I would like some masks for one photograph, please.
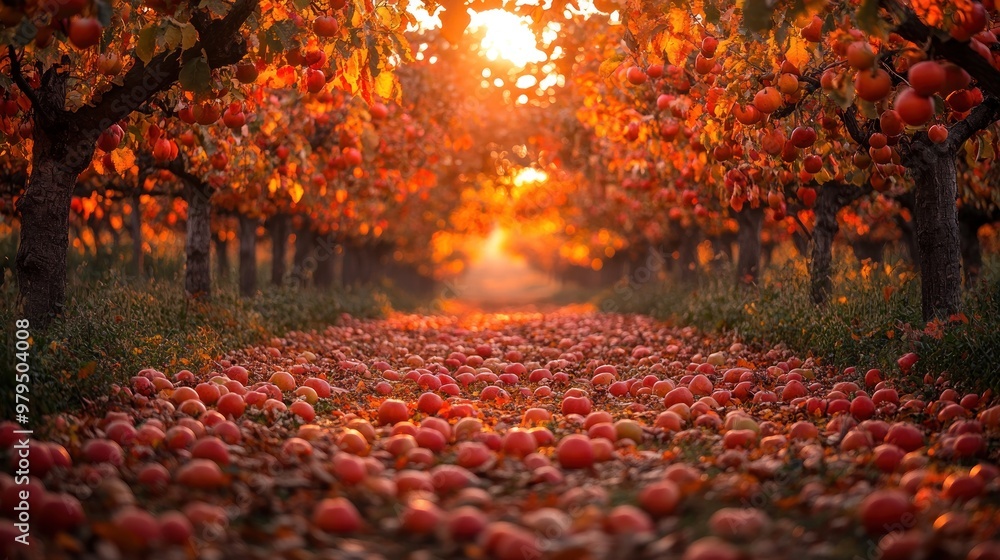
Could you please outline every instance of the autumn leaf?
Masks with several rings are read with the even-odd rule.
[[[471,22],[471,17],[464,5],[460,4],[458,6],[444,10],[439,17],[442,23],[441,34],[449,43],[456,44],[460,41],[466,29]]]
[[[210,85],[211,77],[211,70],[206,59],[202,55],[188,61],[184,65],[179,74],[179,82],[184,90],[198,93],[207,91]]]
[[[304,194],[304,190],[301,184],[295,181],[289,189],[289,194],[291,198],[294,203],[298,203],[302,198]]]
[[[872,35],[881,36],[885,34],[885,23],[879,15],[880,0],[863,0],[857,14],[858,26],[864,31]]]
[[[135,53],[143,63],[148,64],[152,59],[155,53],[156,47],[156,42],[158,30],[156,26],[150,24],[139,31],[138,36],[138,40],[135,49]]]
[[[123,147],[111,152],[111,160],[117,173],[121,175],[134,166],[136,161],[135,154],[128,148]]]
[[[622,63],[624,56],[620,54],[616,54],[616,55],[603,61],[600,66],[599,71],[600,75],[606,80],[613,74]]]
[[[181,27],[182,38],[181,43],[181,47],[183,51],[193,48],[197,42],[198,38],[198,34],[193,24],[188,23]]]
[[[785,54],[787,60],[797,68],[801,69],[806,67],[811,59],[807,42],[798,35],[792,35],[789,39],[789,47]]]
[[[767,0],[745,0],[743,4],[743,20],[745,28],[752,32],[761,32],[771,28],[771,18],[773,10],[773,4]]]

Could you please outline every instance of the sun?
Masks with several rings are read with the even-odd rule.
[[[528,18],[517,16],[501,9],[495,9],[482,12],[473,12],[469,30],[481,29],[485,30],[481,45],[481,51],[490,60],[501,58],[519,67],[523,67],[532,62],[542,62],[547,58],[544,52],[538,49],[535,35],[528,26]]]

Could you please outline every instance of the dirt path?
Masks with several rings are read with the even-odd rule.
[[[215,370],[198,374],[145,370],[112,399],[114,411],[105,417],[66,415],[57,420],[53,442],[33,447],[33,474],[41,477],[32,493],[32,548],[8,545],[10,558],[492,558],[527,560],[534,558],[769,558],[998,558],[996,532],[1000,522],[997,468],[1000,408],[951,390],[944,379],[926,385],[904,380],[901,373],[834,369],[779,349],[752,351],[736,341],[708,337],[646,318],[563,311],[554,313],[468,314],[460,318],[397,315],[383,321],[345,321],[320,333],[300,334],[226,356]],[[17,501],[12,479],[2,476],[2,509],[10,515]],[[0,532],[8,544],[17,529],[4,519]],[[10,424],[0,429],[2,446],[9,445]]]

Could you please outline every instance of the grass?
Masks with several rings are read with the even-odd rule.
[[[209,301],[192,301],[183,294],[182,266],[171,260],[158,259],[149,265],[161,280],[141,280],[120,272],[128,267],[100,265],[74,256],[72,260],[66,312],[43,333],[33,329],[30,353],[31,383],[31,413],[37,416],[87,406],[108,394],[111,385],[125,383],[142,368],[155,367],[171,375],[182,369],[201,371],[226,352],[260,343],[293,330],[309,330],[338,322],[343,312],[356,316],[382,315],[389,305],[384,295],[375,290],[333,291],[326,292],[262,285],[262,290],[255,298],[240,298],[234,285],[222,283]],[[0,369],[5,372],[0,380],[0,410],[7,410],[14,402],[13,368],[15,360],[16,283],[9,269],[4,271],[0,320],[4,327],[4,340],[0,352]],[[0,255],[11,255],[5,245]],[[5,412],[3,418],[14,417]]]
[[[691,286],[668,281],[637,286],[618,286],[602,298],[599,308],[648,314],[682,325],[690,325],[710,333],[732,333],[749,342],[765,347],[783,344],[792,349],[838,367],[855,366],[862,371],[875,367],[895,375],[900,370],[895,361],[906,352],[916,352],[920,359],[913,372],[919,380],[926,372],[935,375],[945,372],[968,389],[1000,389],[1000,259],[989,259],[980,284],[965,294],[964,313],[948,321],[925,324],[921,321],[919,280],[909,267],[863,264],[841,254],[834,280],[834,291],[827,306],[817,306],[810,300],[808,274],[803,263],[790,262],[766,269],[759,287],[739,288],[729,267],[718,267]]]

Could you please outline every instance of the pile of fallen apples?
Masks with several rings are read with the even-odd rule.
[[[64,414],[49,418],[45,438],[29,444],[30,478],[0,474],[0,539],[9,558],[224,558],[459,557],[528,560],[535,558],[677,558],[685,560],[772,558],[1000,559],[1000,471],[997,466],[1000,411],[989,395],[963,394],[952,388],[946,374],[920,372],[917,354],[901,356],[895,372],[820,365],[778,347],[764,352],[638,316],[559,313],[472,316],[457,318],[398,315],[372,322],[350,319],[319,333],[296,333],[262,347],[235,352],[202,373],[142,370],[125,386],[112,388],[104,415]],[[19,425],[0,424],[0,459],[16,474]],[[24,506],[30,513],[30,546],[15,543]]]

